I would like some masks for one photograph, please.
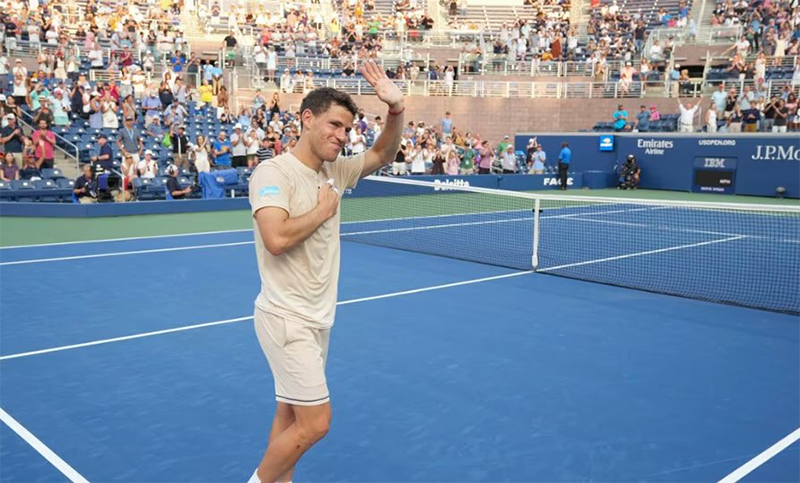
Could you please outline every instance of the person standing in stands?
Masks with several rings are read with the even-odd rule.
[[[122,129],[118,130],[117,145],[124,160],[126,156],[131,156],[134,165],[138,165],[144,147],[139,128],[134,125],[134,118],[126,115]]]
[[[225,168],[229,168],[231,165],[231,155],[232,145],[227,139],[226,131],[219,131],[218,140],[213,143],[214,166],[219,166]]]
[[[55,133],[49,130],[47,122],[41,119],[38,123],[38,130],[33,133],[32,137],[35,147],[35,154],[37,161],[37,165],[39,169],[52,169],[54,166],[54,149],[56,142]]]
[[[92,162],[100,166],[107,171],[111,170],[113,161],[113,152],[110,144],[108,144],[106,135],[102,133],[98,135],[97,143],[100,146],[98,155],[91,158]]]
[[[693,106],[693,103],[687,103],[685,107],[678,98],[678,101],[680,113],[679,124],[679,132],[684,133],[693,133],[693,126],[694,118],[700,108],[699,104]]]
[[[405,107],[402,92],[373,61],[362,63],[361,74],[374,89],[378,99],[388,106],[388,115],[384,132],[368,151],[349,158],[340,155],[348,137],[346,129],[352,126],[358,108],[347,93],[325,87],[314,89],[302,101],[300,110],[302,135],[292,151],[260,164],[251,175],[249,194],[254,222],[255,245],[261,282],[261,291],[256,300],[254,322],[256,333],[274,376],[277,406],[267,449],[249,483],[291,482],[294,466],[303,454],[326,435],[330,427],[331,409],[325,371],[330,331],[335,319],[340,253],[340,192],[355,187],[359,179],[372,173],[394,160],[400,141]]]
[[[568,172],[570,167],[572,152],[567,142],[563,142],[561,150],[558,157],[558,166],[559,188],[561,190],[567,190],[568,180]]]
[[[170,129],[170,134],[172,142],[173,160],[173,164],[180,167],[189,165],[187,154],[189,150],[189,140],[185,133],[185,126],[181,125],[176,128],[174,124]]]
[[[14,158],[19,165],[23,165],[23,159],[22,155],[23,149],[23,143],[24,135],[21,127],[17,125],[17,120],[15,114],[6,114],[7,125],[0,130],[0,143],[2,143],[4,152],[13,154]]]

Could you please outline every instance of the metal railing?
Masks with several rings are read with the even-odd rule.
[[[79,147],[62,136],[54,132],[57,142],[54,148],[64,154],[68,159],[73,157],[77,171],[80,171],[80,152]],[[36,130],[32,124],[34,116],[30,113],[28,111],[22,110],[22,118],[18,118],[21,125],[28,128],[32,132]],[[57,144],[59,141],[65,145],[67,149],[63,148]]]

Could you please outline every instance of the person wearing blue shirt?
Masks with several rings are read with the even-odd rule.
[[[218,166],[230,167],[232,163],[231,153],[232,149],[232,145],[227,138],[225,131],[221,131],[219,134],[218,140],[213,143],[213,153],[215,157],[214,164]]]
[[[567,177],[571,161],[572,152],[567,142],[562,142],[562,148],[558,156],[558,167],[559,185],[559,189],[563,190],[567,190]]]
[[[173,68],[173,72],[178,73],[182,72],[184,63],[184,60],[180,52],[176,50],[174,55],[171,60],[172,68]]]
[[[646,132],[650,130],[650,112],[643,104],[640,108],[640,112],[636,114],[637,120],[637,128],[639,132]]]
[[[101,166],[106,171],[110,171],[113,166],[113,151],[110,144],[108,142],[107,135],[100,133],[97,140],[99,147],[98,155],[91,158],[91,161],[97,165]]]
[[[623,107],[622,105],[619,105],[617,110],[613,113],[614,127],[615,131],[620,131],[624,130],[627,123],[628,115],[627,111]]]

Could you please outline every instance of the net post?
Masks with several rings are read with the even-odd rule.
[[[539,221],[540,203],[541,201],[539,197],[536,197],[534,207],[534,227],[533,238],[532,261],[532,267],[535,272],[537,268],[539,260],[538,259],[538,250],[540,227]]]

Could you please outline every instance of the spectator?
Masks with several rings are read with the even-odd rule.
[[[181,125],[175,128],[174,124],[170,131],[172,146],[173,158],[173,164],[179,167],[188,166],[189,164],[187,156],[189,142],[185,132],[185,126]]]
[[[52,111],[49,107],[49,99],[43,98],[41,101],[41,107],[33,119],[33,125],[38,126],[40,121],[44,121],[48,129],[54,124],[55,117]]]
[[[441,130],[444,135],[448,135],[452,134],[453,123],[452,122],[451,112],[446,110],[445,117],[441,119],[440,123],[441,127]]]
[[[16,162],[14,155],[11,153],[5,153],[3,160],[2,170],[0,172],[0,180],[7,182],[13,181],[19,179],[19,173],[20,169]]]
[[[774,122],[772,126],[771,131],[775,133],[786,133],[787,131],[788,110],[785,101],[782,99],[777,99],[777,101],[774,105]]]
[[[394,161],[392,164],[392,169],[391,174],[395,176],[401,176],[406,174],[406,165],[407,157],[410,153],[410,148],[412,147],[409,141],[409,134],[404,134]]]
[[[232,146],[226,135],[225,131],[221,131],[218,136],[218,140],[213,143],[214,165],[224,167],[231,167],[231,154]]]
[[[502,170],[503,174],[516,174],[517,162],[516,156],[514,150],[514,146],[509,144],[506,148],[501,154],[501,160]]]
[[[37,167],[36,160],[33,156],[27,156],[25,160],[25,164],[19,173],[19,179],[24,180],[37,180],[41,179],[41,173],[39,168]],[[25,138],[28,143],[30,142],[30,138]]]
[[[474,174],[475,156],[475,152],[470,146],[466,146],[464,149],[461,162],[461,175],[470,175]]]
[[[706,131],[709,133],[717,133],[717,107],[716,102],[712,100],[706,113]]]
[[[543,174],[544,172],[546,160],[546,154],[541,145],[537,145],[531,159],[531,163],[529,166],[529,174]]]
[[[754,102],[750,106],[750,108],[742,111],[743,119],[744,132],[757,132],[758,128],[758,123],[760,119],[761,112],[758,108],[758,104]]]
[[[726,102],[729,94],[725,91],[723,83],[720,83],[717,90],[712,94],[712,99],[716,113],[717,117],[722,118],[725,111]]]
[[[264,132],[257,128],[259,127],[254,118],[252,125],[256,128],[251,128],[245,135],[247,143],[247,164],[248,168],[254,168],[258,165],[257,156],[258,151],[260,148],[260,139],[264,137]]]
[[[38,130],[34,132],[32,137],[34,145],[36,146],[35,150],[36,164],[39,169],[52,169],[54,166],[54,150],[56,142],[55,133],[49,130],[47,123],[44,119],[38,121]]]
[[[652,122],[659,121],[660,119],[660,114],[656,106],[655,105],[651,105],[650,110],[650,121]]]
[[[71,105],[67,98],[64,95],[64,91],[60,88],[56,88],[54,91],[55,99],[52,103],[52,111],[54,119],[54,124],[57,126],[70,126],[70,121],[69,114],[71,111]]]
[[[678,103],[680,112],[679,123],[679,132],[685,133],[689,133],[693,132],[693,124],[695,115],[698,113],[699,108],[699,104],[693,106],[693,103],[687,103],[685,107],[678,98]]]
[[[274,143],[270,139],[265,136],[260,142],[258,150],[256,153],[257,163],[259,164],[275,157]]]
[[[247,166],[247,147],[248,142],[243,133],[241,124],[235,124],[234,131],[230,138],[230,143],[232,147],[232,167],[243,167]]]
[[[648,132],[650,129],[650,113],[647,109],[645,105],[640,105],[640,112],[636,114],[637,120],[637,130],[640,132]]]
[[[117,145],[123,158],[131,156],[133,160],[134,166],[138,165],[144,148],[141,131],[138,127],[134,125],[134,118],[131,116],[127,116],[124,121],[123,128],[119,130],[117,138]]]
[[[100,133],[97,140],[99,147],[99,151],[97,156],[91,157],[91,161],[97,165],[102,167],[104,171],[110,171],[113,166],[113,150],[108,142],[106,134]]]
[[[7,114],[6,117],[7,125],[0,130],[0,141],[3,145],[3,152],[12,154],[16,162],[21,164],[23,161],[22,155],[23,149],[23,141],[24,137],[22,129],[17,124],[16,116],[12,114]]]
[[[190,152],[194,158],[194,165],[195,169],[198,173],[203,172],[210,172],[209,153],[209,147],[206,138],[202,135],[197,135],[196,144],[189,145],[190,149]]]
[[[158,165],[157,161],[153,157],[153,152],[150,150],[146,150],[144,153],[144,157],[139,163],[137,167],[139,177],[146,179],[155,179],[158,175]]]
[[[491,149],[487,140],[484,140],[475,150],[478,151],[480,159],[478,163],[479,174],[490,174],[494,159],[494,154]]]
[[[447,155],[446,172],[447,175],[459,175],[460,161],[458,155],[454,149],[449,151]]]
[[[93,173],[93,168],[89,163],[83,166],[83,174],[74,181],[73,192],[81,204],[96,203],[96,198],[97,196]]]
[[[613,113],[612,117],[614,122],[613,125],[615,131],[624,131],[627,124],[628,116],[627,112],[620,103],[617,110]]]

